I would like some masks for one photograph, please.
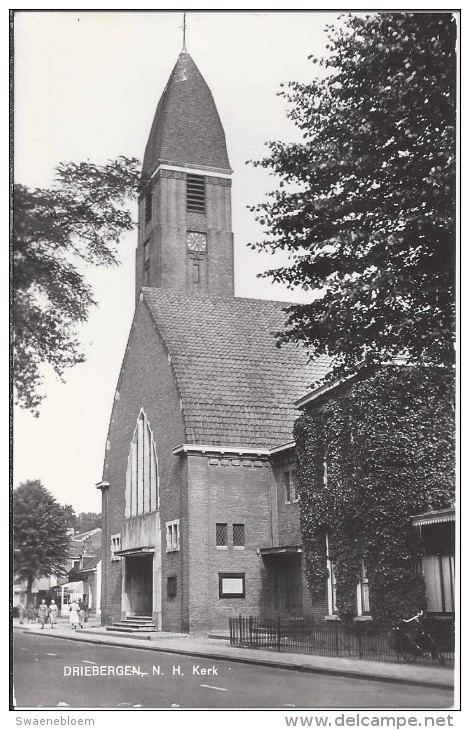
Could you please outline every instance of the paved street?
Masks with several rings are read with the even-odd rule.
[[[62,704],[72,707],[215,708],[361,708],[447,708],[452,706],[453,696],[450,690],[399,685],[390,683],[319,675],[268,667],[261,667],[221,660],[215,661],[144,649],[104,646],[28,634],[15,630],[14,637],[14,690],[16,707],[56,707]]]

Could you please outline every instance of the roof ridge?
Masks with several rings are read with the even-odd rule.
[[[164,289],[161,287],[142,287],[142,291],[145,293],[147,291],[156,293],[158,295],[162,294],[164,296],[176,296],[193,299],[199,298],[203,300],[234,302],[258,302],[286,306],[295,306],[300,305],[303,303],[296,302],[292,302],[276,299],[262,299],[254,297],[234,296],[221,297],[203,293],[191,294],[186,292],[169,289]]]

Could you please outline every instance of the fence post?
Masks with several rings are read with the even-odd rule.
[[[229,629],[230,641],[230,645],[234,644],[233,643],[232,623],[232,618],[229,618]]]
[[[339,649],[338,624],[339,623],[336,619],[334,622],[335,628],[335,648],[336,654],[338,657],[339,653]]]
[[[239,637],[240,643],[243,643],[244,637],[243,627],[242,622],[242,617],[240,613],[239,616],[239,629],[240,635]]]
[[[361,625],[359,625],[358,639],[359,651],[359,658],[362,659],[363,657],[363,643],[362,638],[363,640],[363,633],[362,635],[363,630]]]
[[[279,653],[281,649],[281,620],[280,616],[278,616],[277,629],[277,647]]]
[[[253,645],[252,636],[252,630],[253,618],[250,614],[249,621],[249,633],[250,647],[254,646]]]

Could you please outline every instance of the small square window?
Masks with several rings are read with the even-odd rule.
[[[228,527],[227,523],[216,523],[216,547],[228,547]]]
[[[245,548],[245,525],[241,523],[233,523],[233,548]]]
[[[172,552],[180,550],[180,541],[179,520],[174,520],[166,523],[166,552]]]
[[[245,573],[219,573],[219,598],[245,598]]]
[[[167,579],[167,597],[170,598],[174,598],[177,594],[177,576],[168,576]]]

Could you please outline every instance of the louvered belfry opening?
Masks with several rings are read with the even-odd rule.
[[[205,178],[201,175],[187,174],[187,187],[186,191],[187,207],[187,212],[205,213]]]

